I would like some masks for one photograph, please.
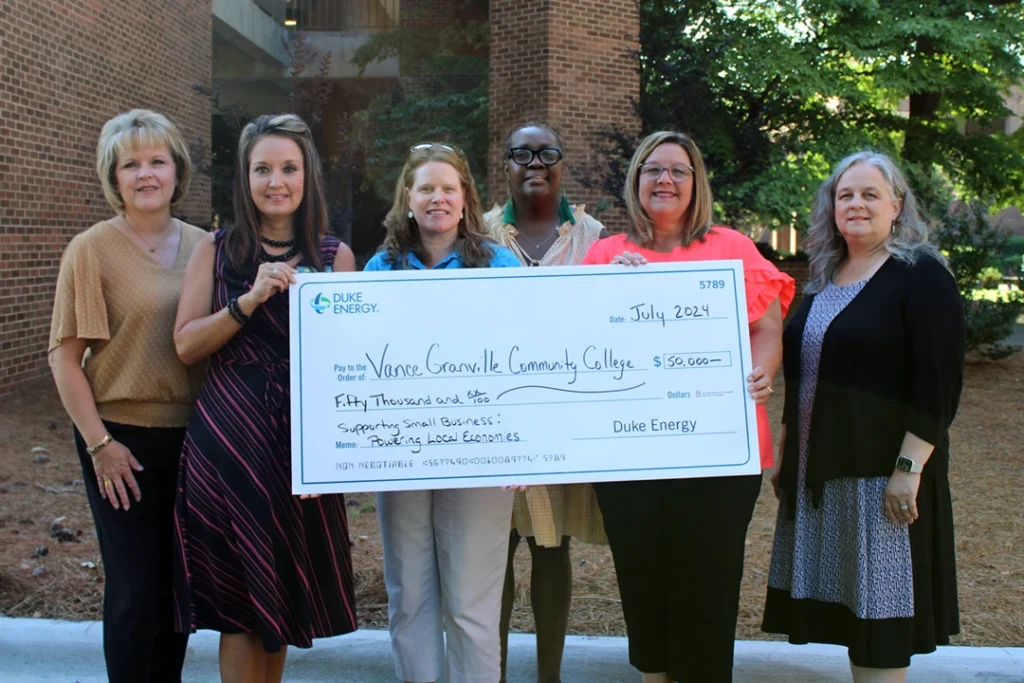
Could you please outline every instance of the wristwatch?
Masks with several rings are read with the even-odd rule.
[[[917,463],[912,459],[901,455],[897,457],[896,464],[896,469],[908,473],[920,473],[923,471],[924,465]]]
[[[98,451],[109,444],[113,440],[111,435],[107,433],[100,442],[94,445],[85,447],[87,452],[88,452],[90,456],[94,456]]]

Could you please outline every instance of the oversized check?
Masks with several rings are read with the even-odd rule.
[[[564,483],[753,474],[759,471],[755,408],[745,388],[751,365],[742,265],[739,260],[655,265],[406,271],[298,275],[290,291],[293,492],[316,493]]]

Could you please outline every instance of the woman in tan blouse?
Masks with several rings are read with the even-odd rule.
[[[560,670],[572,592],[572,567],[569,555],[570,536],[587,543],[607,543],[596,498],[589,484],[535,486],[516,492],[501,615],[502,657],[502,682],[505,678],[508,634],[514,597],[513,557],[521,538],[525,537],[531,552],[531,597],[537,632],[538,679],[539,683],[554,683],[560,680]],[[561,189],[564,143],[556,131],[543,123],[527,123],[512,131],[506,140],[504,169],[511,196],[504,207],[496,207],[483,216],[489,232],[495,242],[512,250],[524,266],[578,265],[591,245],[605,233],[603,225],[585,213],[584,205],[570,206]]]
[[[185,428],[203,378],[203,367],[188,368],[177,357],[173,339],[175,315],[186,263],[204,231],[172,217],[171,210],[187,193],[191,168],[185,141],[166,117],[148,110],[134,110],[111,119],[103,127],[97,148],[97,170],[105,196],[118,216],[98,223],[75,237],[64,252],[58,279],[49,344],[49,361],[62,402],[75,425],[74,434],[98,536],[105,574],[104,613],[104,653],[110,682],[179,681],[188,636],[174,633],[171,590],[174,504],[177,470]]]

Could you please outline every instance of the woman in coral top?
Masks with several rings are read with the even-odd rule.
[[[728,682],[732,679],[733,649],[743,564],[745,536],[760,489],[761,476],[730,476],[672,480],[594,483],[614,559],[627,629],[631,664],[642,672],[644,683],[679,681]],[[772,466],[772,443],[765,404],[773,393],[771,382],[782,362],[782,319],[795,293],[794,281],[761,256],[751,239],[731,229],[711,224],[712,195],[704,163],[697,145],[685,134],[667,131],[650,134],[641,142],[629,166],[624,194],[629,220],[626,232],[594,243],[582,263],[638,266],[646,263],[738,259],[743,261],[753,370],[748,378],[748,389],[756,403],[762,469]]]

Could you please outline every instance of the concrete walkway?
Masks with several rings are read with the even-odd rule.
[[[7,683],[105,683],[100,623],[0,618],[0,681]],[[312,650],[291,650],[284,680],[293,683],[332,681],[351,683],[394,683],[388,634],[380,631],[361,631],[352,635],[319,641]],[[743,641],[736,644],[735,683],[849,683],[850,675],[844,648],[812,645],[799,647],[777,642]],[[1024,648],[964,648],[950,647],[928,656],[915,658],[909,679],[913,683],[1024,683]],[[628,664],[626,640],[622,638],[570,637],[567,643],[562,679],[567,683],[638,683],[639,677]],[[184,676],[185,683],[217,682],[217,634],[202,631],[191,638]],[[534,681],[534,636],[516,634],[511,638],[509,680],[515,683]]]

